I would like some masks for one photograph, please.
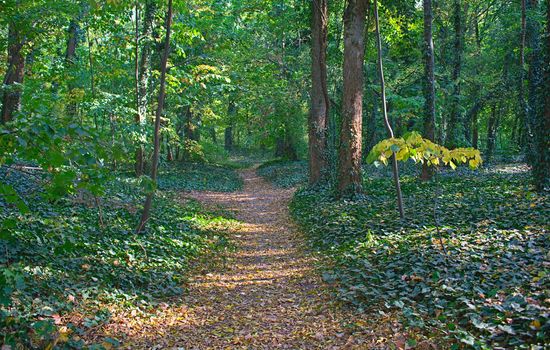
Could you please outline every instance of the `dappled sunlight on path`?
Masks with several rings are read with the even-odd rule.
[[[223,207],[234,212],[242,225],[232,231],[232,239],[237,249],[228,255],[225,266],[213,269],[208,266],[198,266],[196,275],[189,281],[184,297],[173,304],[161,304],[154,317],[140,321],[139,332],[123,329],[128,336],[125,348],[188,349],[371,349],[377,341],[368,327],[356,327],[361,322],[344,313],[333,301],[315,269],[315,256],[304,251],[305,242],[290,220],[287,207],[294,189],[276,189],[255,174],[254,168],[242,171],[244,190],[234,193],[194,192],[183,195],[199,200],[206,206]]]

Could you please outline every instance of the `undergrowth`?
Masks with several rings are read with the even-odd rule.
[[[403,223],[397,215],[392,181],[390,176],[366,176],[364,180],[365,198],[357,201],[336,201],[329,191],[299,190],[291,203],[292,214],[309,238],[313,248],[330,257],[331,262],[322,277],[335,286],[338,296],[360,310],[382,315],[398,313],[410,337],[409,345],[424,341],[437,342],[445,348],[471,347],[481,349],[506,348],[542,348],[549,337],[550,243],[548,232],[549,207],[548,196],[531,192],[527,173],[512,167],[510,171],[464,171],[439,175],[437,181],[423,183],[415,176],[403,176],[402,182],[407,218]]]
[[[234,220],[223,213],[208,212],[193,200],[182,201],[172,190],[197,188],[202,189],[232,190],[241,185],[232,171],[210,166],[198,170],[197,166],[180,168],[175,166],[162,176],[161,189],[155,196],[152,215],[145,232],[139,235],[134,233],[143,200],[143,192],[136,178],[117,177],[106,185],[105,194],[98,198],[84,192],[50,202],[43,195],[41,173],[28,174],[0,169],[5,180],[15,187],[29,205],[31,212],[23,214],[0,200],[0,220],[3,224],[0,236],[0,343],[15,348],[98,348],[116,346],[119,340],[107,338],[94,345],[83,341],[111,319],[109,308],[115,307],[129,310],[153,308],[160,302],[181,294],[186,272],[193,260],[203,255],[222,251],[230,247],[223,229],[234,224]],[[195,169],[191,174],[184,173],[184,169]],[[190,187],[194,180],[198,182],[197,187]],[[199,181],[200,176],[205,176],[204,182]]]
[[[307,183],[307,161],[287,161],[289,160],[276,159],[264,163],[258,167],[257,171],[258,175],[264,178],[278,187],[285,188],[293,187]]]
[[[183,190],[187,191],[194,190],[204,190],[222,192],[231,192],[236,191],[242,188],[242,180],[235,170],[226,166],[203,163],[169,163],[160,171],[159,178],[159,188],[163,190]]]

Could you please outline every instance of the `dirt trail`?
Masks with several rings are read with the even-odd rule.
[[[145,344],[160,349],[362,349],[374,348],[375,339],[365,328],[362,334],[352,334],[348,326],[353,320],[335,305],[314,268],[315,258],[303,250],[304,242],[290,221],[287,206],[293,193],[292,189],[276,189],[256,175],[254,168],[241,171],[244,182],[243,191],[232,193],[197,192],[184,195],[193,197],[207,205],[222,206],[235,212],[236,217],[243,223],[231,237],[238,250],[230,254],[225,268],[195,276],[188,287],[182,306],[167,306],[154,321],[155,327],[146,327],[148,335],[135,339],[127,348],[139,348]]]

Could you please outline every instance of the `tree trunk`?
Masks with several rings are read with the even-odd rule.
[[[166,33],[163,54],[161,62],[161,74],[157,108],[155,117],[154,140],[154,148],[152,160],[151,176],[151,180],[156,183],[157,177],[159,159],[160,141],[160,126],[165,97],[166,74],[167,68],[167,64],[170,48],[170,41],[172,18],[172,0],[168,0],[168,7],[166,17]],[[136,230],[138,234],[144,229],[147,222],[149,220],[154,191],[147,194],[140,222]]]
[[[367,0],[349,0],[344,15],[344,47],[343,80],[342,110],[339,147],[338,154],[338,172],[337,187],[340,196],[354,195],[362,192],[361,164],[362,118],[363,76],[364,44],[364,32]]]
[[[225,150],[229,152],[233,150],[233,127],[231,126],[229,126],[225,128],[224,133],[224,146]]]
[[[469,120],[471,127],[471,143],[473,148],[478,149],[479,132],[478,117],[479,112],[479,108],[476,108],[473,113],[467,115],[468,117],[464,119]],[[479,25],[477,16],[474,16],[474,31],[476,46],[476,53],[475,55],[478,62],[481,62],[481,39],[479,31]],[[476,104],[478,104],[481,97],[481,93],[482,87],[477,81],[474,87],[475,101]],[[477,64],[475,68],[475,72],[476,78],[480,73],[480,69]]]
[[[138,65],[138,50],[139,46],[138,37],[138,2],[136,2],[136,49],[135,53],[136,65],[136,93],[137,105],[136,124],[142,128],[146,123],[148,100],[148,95],[147,90],[150,73],[150,66],[152,47],[153,43],[151,38],[155,13],[156,9],[156,5],[154,0],[147,0],[145,6],[145,10],[143,18],[142,36],[143,44],[141,50],[141,54]],[[136,175],[139,176],[143,174],[145,166],[144,149],[143,145],[138,145],[136,152],[136,163],[135,165]]]
[[[279,136],[276,140],[276,145],[274,155],[275,157],[279,157],[288,160],[294,161],[298,160],[297,152],[290,134],[289,130],[286,125],[284,128],[283,134],[279,135]]]
[[[309,115],[308,129],[309,143],[309,184],[314,185],[322,181],[325,177],[327,170],[327,156],[326,151],[327,141],[326,137],[327,127],[327,121],[329,110],[329,103],[327,85],[326,51],[327,47],[328,9],[327,0],[312,0],[312,37],[311,50],[312,66],[311,75],[312,79],[311,102],[311,107]]]
[[[542,84],[542,94],[544,98],[544,105],[536,124],[536,160],[533,164],[533,181],[537,191],[542,191],[550,185],[550,139],[549,135],[550,129],[550,2],[547,0],[546,9],[547,10],[546,17],[546,54],[544,64],[546,68],[544,75],[545,80]]]
[[[214,144],[217,144],[217,137],[216,130],[214,126],[213,125],[210,129],[210,135],[211,139]]]
[[[193,122],[193,113],[191,110],[191,106],[187,105],[187,106],[183,107],[183,127],[185,139],[189,140],[198,141],[198,137],[196,131],[196,127]]]
[[[462,15],[461,0],[454,0],[454,40],[453,49],[454,59],[452,75],[453,86],[453,93],[451,101],[449,121],[447,127],[447,131],[445,144],[450,148],[459,147],[461,131],[463,129],[462,116],[460,109],[460,101],[461,87],[460,80],[462,65],[462,49],[463,51],[462,38],[463,34]]]
[[[423,88],[425,100],[424,111],[424,137],[432,141],[435,141],[435,86],[434,63],[434,51],[432,29],[433,20],[432,1],[430,0],[423,0],[424,26],[424,81]],[[423,164],[422,169],[421,179],[425,181],[431,179],[433,172],[427,164]]]
[[[68,32],[68,38],[65,57],[66,67],[70,69],[76,64],[76,50],[78,46],[79,32],[80,28],[78,23],[78,19],[72,19],[69,25]],[[74,101],[74,97],[71,96],[71,92],[76,88],[72,72],[71,71],[68,81],[69,101],[66,107],[66,112],[68,117],[75,118],[77,115],[77,111],[78,109],[76,101]]]
[[[519,86],[518,91],[518,96],[520,109],[518,116],[519,122],[515,124],[518,126],[517,138],[518,143],[523,149],[525,146],[525,128],[528,112],[528,108],[525,93],[525,52],[527,32],[526,7],[526,0],[521,0],[521,26],[519,54],[519,67],[520,75],[518,83]]]
[[[536,179],[540,159],[538,154],[539,132],[538,128],[544,126],[540,122],[543,117],[543,93],[542,89],[544,72],[543,71],[541,29],[538,21],[536,17],[536,13],[539,9],[538,0],[527,0],[526,39],[526,47],[529,49],[527,59],[529,67],[528,72],[528,87],[527,110],[525,124],[527,159],[533,170],[533,178]]]
[[[493,103],[490,115],[489,116],[487,127],[487,143],[485,159],[486,163],[490,163],[493,159],[495,149],[496,139],[496,135],[498,124],[498,113],[501,111],[497,107],[496,103]]]
[[[23,83],[24,78],[25,58],[23,54],[24,39],[23,39],[22,35],[12,23],[10,23],[8,29],[8,55],[7,68],[3,83],[6,86],[3,93],[2,100],[2,115],[1,119],[2,123],[6,123],[12,120],[15,113],[20,110],[21,104],[21,87],[14,85]]]
[[[379,77],[381,88],[382,111],[386,128],[391,139],[395,136],[389,121],[386,103],[386,93],[382,57],[382,50],[380,30],[377,1],[374,1],[374,13],[376,28],[376,35],[378,58],[378,65]],[[399,170],[395,153],[393,151],[392,160],[392,167],[395,187],[396,189],[397,200],[399,215],[402,220],[404,217],[404,210],[399,175]]]

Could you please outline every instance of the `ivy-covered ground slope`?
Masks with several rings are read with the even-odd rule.
[[[125,176],[117,176],[107,184],[104,195],[97,199],[86,192],[49,202],[43,186],[42,174],[2,168],[0,176],[14,186],[30,207],[30,213],[22,214],[13,207],[0,201],[0,221],[2,225],[0,240],[0,342],[6,346],[29,348],[110,348],[118,342],[114,339],[94,338],[104,324],[108,323],[113,311],[144,315],[154,310],[158,304],[180,293],[188,269],[196,259],[230,247],[223,229],[237,223],[224,213],[207,211],[194,200],[181,201],[176,195],[176,189],[208,189],[226,191],[237,189],[242,185],[237,174],[230,169],[211,166],[188,165],[174,166],[161,174],[161,191],[157,191],[152,216],[144,233],[139,235],[134,234],[143,201],[143,190],[138,180]]]
[[[541,348],[548,345],[550,334],[550,243],[548,229],[550,205],[548,196],[532,192],[526,167],[512,165],[477,171],[460,170],[439,175],[437,181],[422,183],[415,175],[403,176],[402,181],[407,219],[403,222],[398,218],[391,178],[386,171],[364,177],[365,198],[354,201],[335,201],[330,192],[301,190],[297,192],[291,204],[292,215],[306,233],[313,247],[330,257],[330,263],[323,275],[325,280],[333,284],[340,298],[350,302],[360,310],[384,318],[397,312],[401,323],[408,331],[410,345],[422,342],[432,342],[444,348]]]
[[[307,182],[307,161],[292,161],[277,159],[274,160],[268,161],[260,165],[257,169],[257,174],[278,187],[287,188],[298,186]]]
[[[232,167],[203,163],[169,163],[160,171],[159,182],[159,188],[165,190],[186,190],[184,191],[197,190],[202,191],[204,190],[222,192],[232,192],[242,188],[242,180],[237,173]],[[232,162],[230,165],[237,164],[233,166],[238,166],[238,163]]]

